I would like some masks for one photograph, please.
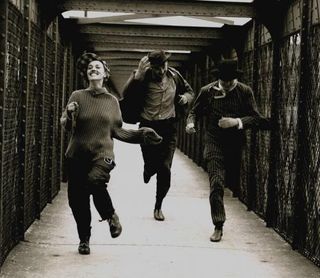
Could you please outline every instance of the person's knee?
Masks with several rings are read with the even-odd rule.
[[[115,164],[113,160],[108,158],[101,158],[94,162],[94,163],[91,170],[88,174],[87,179],[90,187],[90,185],[99,186],[106,186],[110,179],[110,172],[115,166]]]

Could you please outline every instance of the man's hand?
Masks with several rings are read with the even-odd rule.
[[[79,107],[78,103],[74,101],[74,102],[69,103],[66,108],[68,117],[71,117],[76,111],[77,113],[77,111]]]
[[[178,103],[181,105],[184,105],[188,103],[188,98],[184,95],[179,95],[179,99]]]
[[[149,145],[154,145],[158,144],[162,142],[162,137],[157,134],[152,128],[144,127],[142,127],[138,130],[142,130],[142,134],[144,142],[144,144]]]
[[[192,134],[196,133],[196,131],[194,127],[194,123],[191,123],[187,124],[187,125],[185,129],[186,133],[188,134]]]
[[[150,68],[150,63],[147,56],[145,56],[140,60],[137,71],[135,72],[135,76],[134,78],[139,80],[143,78],[148,68]]]
[[[235,127],[239,127],[239,122],[237,118],[225,117],[223,117],[219,120],[218,125],[218,126],[225,129],[228,128]]]

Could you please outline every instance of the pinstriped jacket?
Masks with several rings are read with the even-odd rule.
[[[235,88],[230,91],[224,96],[221,95],[221,90],[218,89],[218,80],[201,88],[200,92],[194,102],[191,108],[187,119],[187,123],[196,122],[199,117],[206,116],[207,118],[207,123],[206,132],[214,136],[225,132],[225,133],[230,131],[230,129],[224,130],[218,126],[218,122],[221,117],[225,117],[240,118],[243,125],[243,129],[252,128],[261,128],[265,129],[269,128],[269,120],[262,116],[258,111],[255,99],[251,88],[243,83],[239,82]],[[235,131],[237,128],[230,128]]]

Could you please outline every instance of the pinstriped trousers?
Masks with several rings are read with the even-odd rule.
[[[237,130],[232,129],[232,130],[216,132],[214,136],[209,134],[207,134],[205,143],[204,156],[207,166],[207,170],[209,178],[210,188],[209,203],[210,201],[211,216],[213,224],[217,227],[222,227],[226,219],[226,216],[223,197],[224,197],[224,187],[226,186],[231,189],[235,188],[239,188],[241,155],[244,138],[243,133]]]

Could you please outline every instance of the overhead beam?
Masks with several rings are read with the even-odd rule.
[[[99,51],[120,50],[142,50],[146,51],[157,50],[162,50],[169,51],[167,50],[181,51],[185,51],[200,52],[204,50],[203,47],[196,46],[176,45],[170,45],[169,48],[167,44],[163,45],[156,44],[152,45],[134,44],[129,43],[127,44],[119,45],[119,43],[106,43],[96,42],[98,43],[93,43],[87,45],[89,49],[93,49],[95,51]]]
[[[138,14],[131,14],[116,16],[110,16],[98,17],[90,18],[86,17],[82,18],[77,18],[77,24],[83,24],[104,23],[122,23],[120,22],[127,24],[138,24],[133,22],[127,21],[125,20],[135,20],[155,18],[164,17],[164,15],[156,14],[144,14],[140,13]],[[188,16],[188,18],[191,18],[204,20],[216,23],[226,24],[233,25],[234,21],[221,18],[212,17],[196,16]]]
[[[127,26],[116,24],[91,24],[89,25],[79,25],[78,28],[79,32],[83,33],[94,34],[114,35],[135,36],[139,36],[160,37],[165,38],[169,37],[192,38],[217,39],[222,39],[222,32],[220,28],[211,28],[189,27],[158,26],[142,25],[125,25]],[[75,21],[71,20],[70,23]]]
[[[135,52],[131,51],[99,51],[95,52],[101,57],[103,57],[109,60],[124,60],[122,59],[129,60],[139,60],[144,56],[148,55],[148,51]],[[170,60],[171,61],[186,61],[190,59],[190,53],[171,53]]]
[[[120,69],[124,67],[138,67],[139,61],[140,61],[139,59],[135,60],[109,60],[108,57],[104,56],[99,56],[103,59],[107,61],[108,65],[112,68],[120,68]],[[181,62],[173,61],[169,60],[169,62],[170,66],[177,67],[181,66]]]
[[[163,15],[159,15],[141,14],[126,14],[128,15],[112,16],[99,17],[89,18],[77,18],[77,23],[80,24],[84,24],[101,23],[124,22],[122,21],[133,19],[138,19],[149,18],[160,17]],[[130,22],[125,22],[126,24]]]
[[[88,35],[83,35],[79,37],[87,42],[104,42],[107,44],[111,43],[128,44],[134,44],[153,45],[157,44],[162,45],[167,45],[168,47],[172,45],[199,46],[209,46],[214,43],[212,40],[193,38],[168,38],[146,37],[138,36],[134,37],[130,36],[129,37],[125,36],[105,35],[92,34]]]
[[[207,1],[193,1],[183,0],[179,1],[157,0],[140,0],[136,1],[126,0],[108,0],[110,1],[100,0],[91,1],[85,0],[66,0],[58,2],[58,7],[61,12],[71,10],[105,11],[108,12],[144,13],[167,15],[197,16],[222,17],[228,16],[231,17],[255,17],[255,12],[252,3],[215,2]]]

